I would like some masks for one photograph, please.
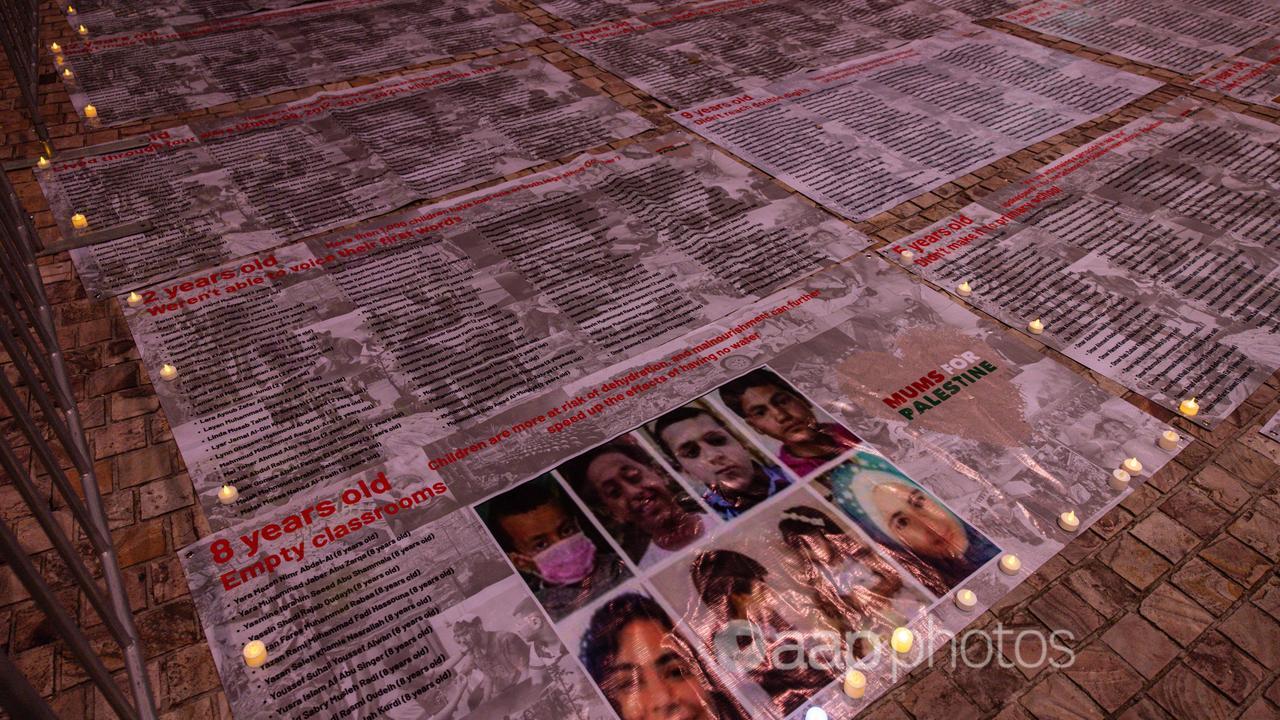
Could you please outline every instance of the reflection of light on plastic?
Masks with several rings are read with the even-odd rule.
[[[906,250],[900,253],[902,258],[909,261],[915,257],[914,251]]]
[[[238,490],[233,486],[229,484],[223,484],[218,492],[218,501],[224,505],[233,503],[238,497]]]
[[[83,113],[85,118],[92,119],[97,118],[98,114],[95,106],[91,104],[86,104],[83,109]]]
[[[1028,325],[1027,328],[1031,334],[1038,335],[1042,333],[1045,327],[1040,318],[1033,319]]]
[[[853,699],[857,699],[863,697],[866,690],[867,680],[865,674],[858,670],[854,669],[850,669],[846,674],[843,683],[843,689],[846,695]]]
[[[267,661],[267,650],[265,644],[257,639],[246,644],[243,650],[243,655],[246,665],[252,668],[261,667]]]
[[[82,230],[87,228],[89,223],[86,216],[82,213],[77,212],[71,216],[71,222],[73,229]]]
[[[807,711],[804,717],[807,720],[828,720],[829,716],[821,707],[810,707]]]
[[[977,596],[972,590],[966,589],[960,589],[955,596],[955,605],[962,610],[968,611],[973,609],[977,603]]]
[[[1179,434],[1172,430],[1167,430],[1163,432],[1158,441],[1159,446],[1163,449],[1169,451],[1177,449],[1180,439]]]
[[[1113,470],[1110,483],[1113,489],[1117,491],[1122,491],[1128,487],[1131,477],[1128,472],[1120,468]]]
[[[1139,475],[1143,470],[1143,464],[1135,457],[1129,457],[1123,461],[1122,468],[1131,475]]]
[[[159,372],[160,377],[165,380],[172,380],[176,378],[178,374],[177,368],[170,364],[166,363],[162,365],[162,366]]]
[[[1066,532],[1074,532],[1079,529],[1080,522],[1073,509],[1060,514],[1058,521],[1059,526]]]
[[[135,291],[129,293],[127,297],[127,303],[131,306],[136,306],[142,303],[143,299],[144,298]]]
[[[912,631],[905,627],[898,627],[893,632],[891,638],[891,645],[897,653],[904,654],[910,651],[913,645],[914,637]]]
[[[969,297],[972,292],[971,284],[967,281],[964,281],[957,286],[956,293],[962,297]]]
[[[1179,406],[1179,411],[1184,415],[1188,417],[1193,417],[1198,414],[1199,409],[1199,405],[1195,397],[1191,397],[1181,402]]]
[[[999,564],[1002,571],[1010,575],[1016,574],[1020,571],[1022,564],[1019,558],[1015,555],[1011,553],[1007,553],[1001,557]]]
[[[36,166],[40,169],[46,169],[50,167],[50,162],[48,158],[42,155],[37,161]]]

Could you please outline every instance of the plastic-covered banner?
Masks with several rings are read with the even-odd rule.
[[[681,337],[550,389],[459,434],[352,473],[193,544],[180,555],[234,713],[316,718],[462,716],[643,717],[656,701],[694,718],[783,718],[821,705],[833,719],[850,718],[946,641],[1171,458],[1185,442],[1161,437],[1167,427],[873,257],[829,269]],[[851,668],[867,682],[860,694],[842,689]]]
[[[1045,168],[880,251],[973,304],[1117,382],[1210,427],[1228,415],[1280,366],[1280,263],[1276,251],[1280,246],[1280,128],[1263,121],[1181,99],[1077,150]]]

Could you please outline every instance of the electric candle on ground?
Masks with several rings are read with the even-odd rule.
[[[61,52],[61,47],[59,43],[55,42],[50,45],[50,50],[55,53]]]
[[[1131,475],[1139,475],[1143,470],[1143,464],[1135,457],[1131,457],[1124,460],[1122,464],[1122,468]]]
[[[45,156],[41,156],[37,161],[36,166],[40,169],[47,169],[50,165],[50,161]]]
[[[78,26],[77,31],[82,37],[86,35],[90,32],[85,25],[82,24]]]
[[[853,699],[857,699],[863,697],[866,690],[867,680],[865,674],[858,670],[854,669],[850,669],[846,674],[843,683],[843,689],[846,695]]]
[[[1163,449],[1169,451],[1177,449],[1181,437],[1174,430],[1167,430],[1163,432],[1158,441],[1159,446]]]
[[[246,644],[243,651],[243,655],[246,665],[252,668],[257,668],[262,666],[267,661],[267,650],[265,644],[257,639]]]
[[[238,497],[238,492],[236,488],[229,484],[223,484],[218,492],[218,499],[221,504],[232,504]]]
[[[1040,335],[1043,331],[1045,326],[1044,325],[1040,318],[1035,318],[1027,326],[1029,333],[1036,335]]]
[[[88,221],[86,216],[82,213],[76,213],[71,216],[71,222],[73,229],[82,230],[88,228]]]
[[[1111,485],[1114,490],[1121,491],[1128,487],[1131,477],[1128,472],[1121,468],[1118,468],[1113,471],[1111,478]]]
[[[891,636],[891,645],[895,651],[901,654],[907,653],[912,649],[914,639],[912,631],[905,627],[898,627],[893,632]]]
[[[84,117],[91,119],[97,118],[98,114],[95,105],[89,104],[84,106],[83,111]]]
[[[127,297],[127,303],[131,306],[136,306],[142,303],[143,299],[144,298],[135,291],[129,293]]]
[[[178,373],[177,368],[170,364],[166,363],[162,365],[162,366],[159,372],[160,377],[165,380],[172,380],[177,377]]]
[[[55,55],[54,61],[56,66],[62,67],[66,59],[61,55]]]
[[[1199,410],[1199,405],[1195,397],[1191,397],[1191,398],[1184,400],[1180,403],[1179,410],[1184,416],[1193,417],[1197,415]]]
[[[1080,522],[1074,511],[1072,510],[1061,513],[1058,519],[1058,523],[1063,530],[1069,532],[1075,532],[1080,527]]]
[[[901,253],[902,258],[909,261],[913,259],[915,256],[914,252],[910,251],[911,250],[906,250]]]
[[[956,593],[954,601],[956,606],[960,609],[965,611],[969,611],[976,607],[977,601],[977,596],[972,590],[966,589],[961,589]]]
[[[74,76],[70,68],[64,68],[62,73],[62,77],[69,80]]]
[[[963,297],[969,297],[972,292],[971,284],[967,281],[964,281],[957,286],[957,294]]]
[[[1015,554],[1009,553],[1002,556],[999,562],[1000,568],[1004,573],[1011,575],[1017,574],[1020,571],[1022,564],[1019,558]]]
[[[74,6],[69,5],[67,8],[67,13],[70,14],[76,14],[76,10]]]

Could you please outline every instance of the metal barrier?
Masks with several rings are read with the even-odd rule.
[[[88,601],[122,651],[133,699],[120,688],[80,627],[33,564],[8,524],[0,517],[0,556],[12,569],[114,711],[122,718],[153,719],[156,715],[143,654],[111,538],[93,464],[57,338],[53,315],[36,262],[37,235],[6,176],[0,171],[0,344],[13,371],[0,371],[0,399],[9,412],[12,430],[0,434],[0,463]],[[14,718],[55,718],[53,711],[4,651],[0,649],[0,705]],[[47,475],[68,506],[75,524],[87,538],[102,572],[103,589],[53,514],[47,497],[42,497],[35,483],[37,475]],[[83,499],[76,492],[71,473],[78,477]],[[71,470],[64,469],[60,459],[70,463]]]
[[[40,140],[45,144],[46,155],[51,154],[50,135],[40,112],[38,88],[39,80],[38,69],[40,48],[39,43],[39,0],[3,0],[0,4],[0,42],[7,57],[10,68],[16,78],[23,97],[27,105],[29,114]]]

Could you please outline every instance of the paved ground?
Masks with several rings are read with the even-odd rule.
[[[1175,461],[975,623],[973,627],[1072,631],[1076,661],[1068,670],[1048,665],[954,669],[943,650],[933,667],[921,667],[864,716],[875,720],[1119,718],[1126,720],[1280,718],[1280,505],[1280,445],[1257,435],[1260,424],[1280,409],[1279,374],[1212,434],[1175,421],[1196,440]],[[61,337],[73,375],[138,626],[146,644],[151,681],[165,719],[230,717],[175,551],[207,532],[165,420],[116,303],[88,301],[66,255],[47,258],[42,270],[59,319]],[[885,241],[894,241],[1177,95],[1191,92],[1183,78],[1018,28],[989,23],[1034,41],[1167,81],[1166,87],[1110,116],[1034,146],[854,227]],[[67,720],[114,717],[9,570],[0,566],[0,641]],[[50,577],[60,580],[60,595],[99,641],[113,670],[121,667],[99,623],[78,593],[11,486],[0,484],[0,513],[14,527]],[[201,112],[128,128],[85,132],[48,62],[42,68],[42,103],[59,151],[160,127],[174,126]],[[664,106],[550,41],[530,45],[601,92],[667,126]],[[0,65],[0,125],[6,138],[0,160],[34,156],[38,148],[26,122],[12,74]],[[45,242],[59,239],[42,195],[29,170],[10,173]],[[1168,421],[1170,414],[1053,352],[1039,348],[1108,390]],[[71,40],[70,28],[46,1],[42,42]],[[310,95],[319,87],[213,109],[218,115]],[[1224,101],[1230,108],[1280,123],[1280,111]],[[534,8],[527,14],[548,30],[567,28]],[[1021,658],[1035,661],[1041,649],[1028,646]],[[325,88],[364,84],[375,77]]]

